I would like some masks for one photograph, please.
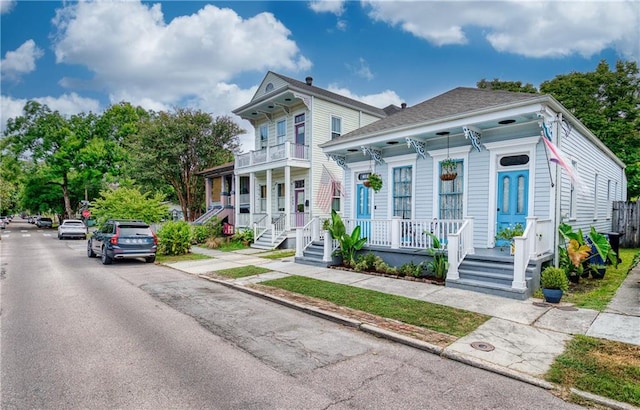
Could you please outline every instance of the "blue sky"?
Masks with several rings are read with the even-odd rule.
[[[101,112],[111,104],[126,101],[154,110],[168,110],[176,106],[193,107],[216,115],[231,115],[232,110],[248,102],[268,69],[301,80],[310,74],[315,85],[379,107],[405,102],[411,106],[460,85],[473,87],[482,78],[532,83],[536,87],[562,73],[593,71],[602,58],[613,65],[617,59],[640,61],[640,1],[418,1],[164,1],[160,2],[120,1],[76,2],[0,0],[1,45],[0,124],[3,129],[7,119],[20,115],[26,101],[35,99],[62,113]],[[242,137],[243,150],[253,149],[251,138]],[[234,117],[242,127],[252,132],[250,124]]]

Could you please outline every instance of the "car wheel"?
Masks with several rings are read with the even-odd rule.
[[[64,238],[59,234],[58,235],[58,239],[61,240]]]
[[[87,244],[87,256],[90,258],[95,258],[96,256],[96,255],[92,249],[92,246],[90,241],[88,241]]]
[[[111,264],[112,262],[112,258],[110,258],[107,254],[106,250],[103,246],[102,250],[101,257],[102,264],[107,265]]]
[[[151,263],[155,262],[156,257],[155,256],[155,255],[147,257],[145,259],[146,264],[147,263]]]

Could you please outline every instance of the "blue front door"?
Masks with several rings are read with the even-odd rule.
[[[358,184],[356,190],[356,218],[359,222],[358,223],[361,227],[361,237],[369,237],[370,230],[371,208],[371,194],[372,190],[366,187],[362,184]]]
[[[525,228],[528,209],[528,170],[517,170],[519,171],[498,172],[497,221],[496,232],[508,227],[513,228],[516,224],[520,224]],[[496,240],[496,246],[507,246],[509,241],[500,240]]]

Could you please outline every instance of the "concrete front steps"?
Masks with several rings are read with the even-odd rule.
[[[526,289],[522,290],[512,288],[514,266],[512,257],[507,255],[503,256],[499,255],[467,255],[459,267],[459,280],[446,279],[446,287],[462,289],[514,299],[523,300],[530,298],[539,286],[540,269],[541,265],[548,258],[540,258],[530,262],[525,272]]]
[[[273,235],[271,230],[267,230],[264,234],[259,237],[255,242],[250,245],[251,248],[254,248],[266,250],[272,250],[276,249],[287,239],[285,235],[278,238],[273,242],[272,241]]]
[[[298,263],[311,266],[324,267],[328,267],[332,262],[323,262],[324,250],[323,246],[323,242],[319,241],[313,241],[304,251],[302,257],[295,257],[295,262]]]

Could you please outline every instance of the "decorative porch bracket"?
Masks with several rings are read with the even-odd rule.
[[[425,158],[426,160],[426,145],[424,142],[414,139],[407,137],[406,136],[407,147],[410,148],[413,146],[418,155],[422,156],[424,160]]]
[[[370,155],[371,159],[375,161],[379,164],[383,164],[385,162],[382,158],[382,151],[377,149],[364,146],[361,146],[361,149],[364,155]]]
[[[257,111],[259,112],[265,116],[270,122],[273,122],[272,115],[270,113],[263,111]]]
[[[541,134],[543,138],[547,138],[551,141],[553,141],[553,128],[552,126],[553,120],[546,115],[544,110],[542,110],[536,115],[539,117],[538,126],[542,129]]]
[[[346,164],[346,157],[332,154],[326,154],[327,158],[330,160],[335,161],[338,166],[345,170],[348,170],[348,166]]]
[[[311,110],[311,99],[309,96],[297,93],[294,93],[294,97],[297,98],[301,99],[307,108],[307,109]]]
[[[481,151],[480,141],[481,139],[481,131],[478,129],[474,127],[470,126],[463,126],[463,131],[465,135],[465,137],[471,141],[473,147],[479,152]]]
[[[273,104],[283,109],[288,116],[290,114],[290,110],[289,107],[283,104],[276,102]]]

